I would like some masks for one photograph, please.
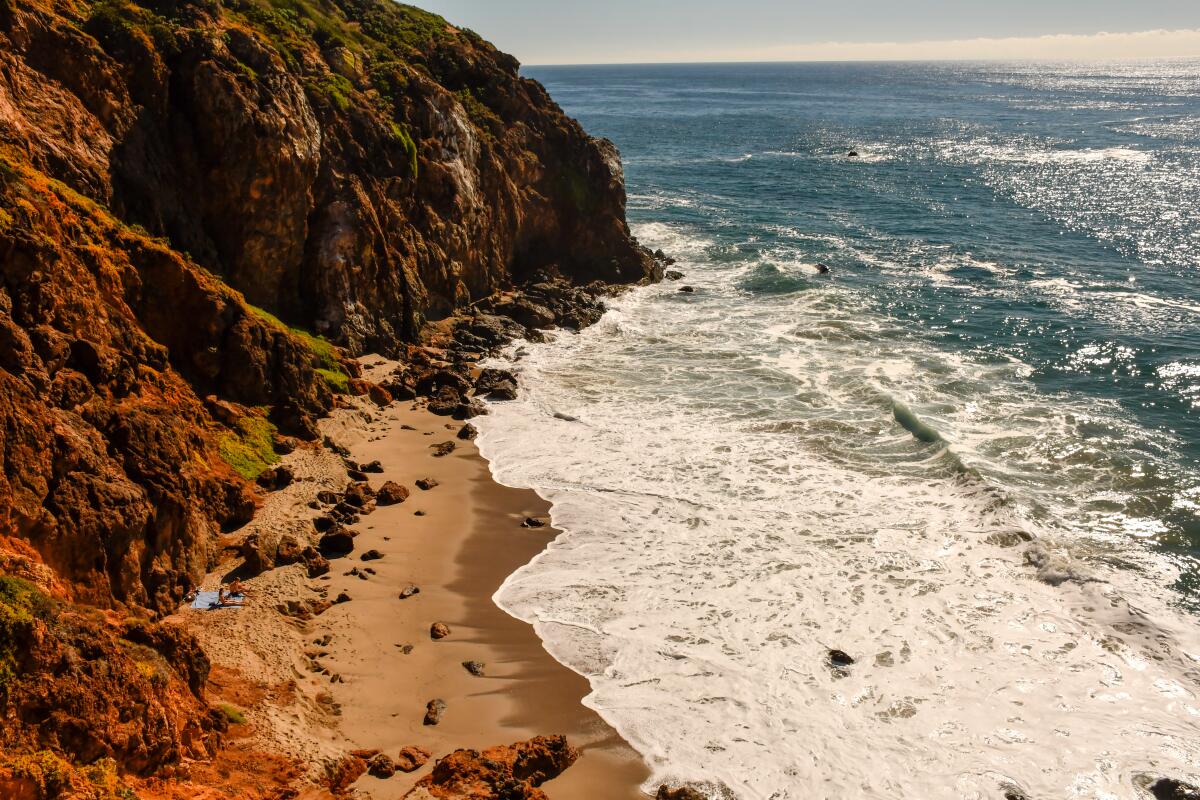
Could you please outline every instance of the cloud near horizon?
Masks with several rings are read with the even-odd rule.
[[[896,42],[821,42],[786,44],[700,52],[681,50],[656,52],[653,58],[644,58],[633,52],[618,54],[593,63],[661,63],[702,62],[926,60],[1100,60],[1200,57],[1200,28],[1171,30],[1152,30],[1122,33],[1068,34]],[[541,64],[580,63],[576,60],[540,59]]]

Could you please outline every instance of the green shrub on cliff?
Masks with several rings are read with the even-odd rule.
[[[231,724],[245,724],[246,720],[244,714],[240,710],[229,704],[221,703],[217,707]]]
[[[230,432],[222,436],[218,443],[218,449],[221,456],[240,476],[248,480],[254,480],[271,465],[278,462],[279,458],[274,449],[275,426],[263,417],[253,416],[246,416],[237,421],[237,432]]]
[[[418,150],[416,144],[407,128],[392,121],[391,126],[392,139],[402,146],[408,159],[408,164],[411,176],[415,179],[418,175]]]
[[[48,621],[53,613],[53,601],[32,583],[12,576],[0,575],[0,692],[17,677],[21,652],[32,634],[36,620]]]
[[[315,357],[314,369],[334,392],[345,394],[348,390],[349,376],[341,366],[335,346],[322,337],[316,336],[302,329],[289,326],[265,310],[247,303],[246,308],[256,317],[279,329],[286,331],[303,342]]]

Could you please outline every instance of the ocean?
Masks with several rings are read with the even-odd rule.
[[[1152,779],[1200,777],[1200,60],[1112,64],[795,64],[528,68],[590,133],[614,140],[625,158],[631,227],[643,243],[673,256],[684,279],[629,291],[594,328],[512,348],[506,357],[522,375],[522,396],[480,420],[480,446],[501,483],[533,488],[550,500],[562,536],[496,593],[500,606],[533,624],[552,655],[591,679],[588,703],[624,735],[663,780],[703,783],[713,798],[1143,798]],[[843,650],[855,663],[831,665],[829,650]]]

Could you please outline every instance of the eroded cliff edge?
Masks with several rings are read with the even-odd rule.
[[[473,34],[417,9],[381,0],[189,0],[160,2],[6,0],[0,4],[0,454],[4,468],[0,483],[0,746],[12,752],[47,750],[83,763],[111,757],[117,770],[153,771],[189,752],[205,753],[222,725],[203,704],[204,655],[152,620],[173,608],[215,559],[219,534],[249,520],[256,502],[251,482],[283,435],[305,438],[354,376],[355,365],[341,356],[374,350],[402,357],[428,324],[493,294],[533,281],[629,283],[655,278],[660,266],[628,233],[621,162],[611,143],[591,138],[506,56]],[[116,687],[130,687],[149,722],[111,733],[105,720],[127,722]]]

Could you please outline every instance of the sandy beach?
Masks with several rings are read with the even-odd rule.
[[[322,422],[322,432],[359,463],[380,462],[383,472],[369,475],[373,489],[393,480],[412,492],[405,502],[377,508],[357,522],[353,553],[332,560],[329,573],[314,579],[298,564],[269,570],[248,580],[250,598],[246,609],[183,614],[213,661],[215,699],[243,710],[255,745],[309,765],[309,778],[320,781],[326,766],[352,750],[375,750],[395,757],[401,748],[417,745],[435,756],[420,770],[384,779],[363,775],[352,787],[365,797],[388,800],[402,797],[441,757],[458,748],[480,748],[561,733],[582,753],[575,765],[542,788],[553,799],[633,800],[648,773],[639,756],[580,699],[590,690],[586,680],[549,657],[531,627],[499,610],[490,598],[506,577],[544,548],[557,532],[549,527],[522,527],[526,518],[548,519],[548,504],[533,492],[499,486],[472,442],[455,436],[463,425],[402,400],[382,409],[360,396]],[[343,459],[328,448],[298,450],[283,460],[297,475],[292,485],[268,496],[253,523],[237,534],[268,542],[286,534],[316,541],[312,520],[322,512],[309,506],[320,490],[342,491],[348,480]],[[446,705],[439,725],[423,725],[426,703],[439,698]],[[341,594],[350,597],[305,620],[305,604],[336,600]],[[237,573],[236,561],[207,577],[206,589]],[[392,364],[366,357],[368,379],[386,373]],[[438,621],[448,626],[451,634],[434,642],[429,627]],[[482,676],[475,676],[462,665],[468,661],[483,662]],[[428,491],[414,485],[425,477],[439,484]],[[435,448],[449,441],[454,451],[436,457]],[[402,600],[399,593],[409,584],[421,591]],[[290,603],[300,614],[280,613]]]

